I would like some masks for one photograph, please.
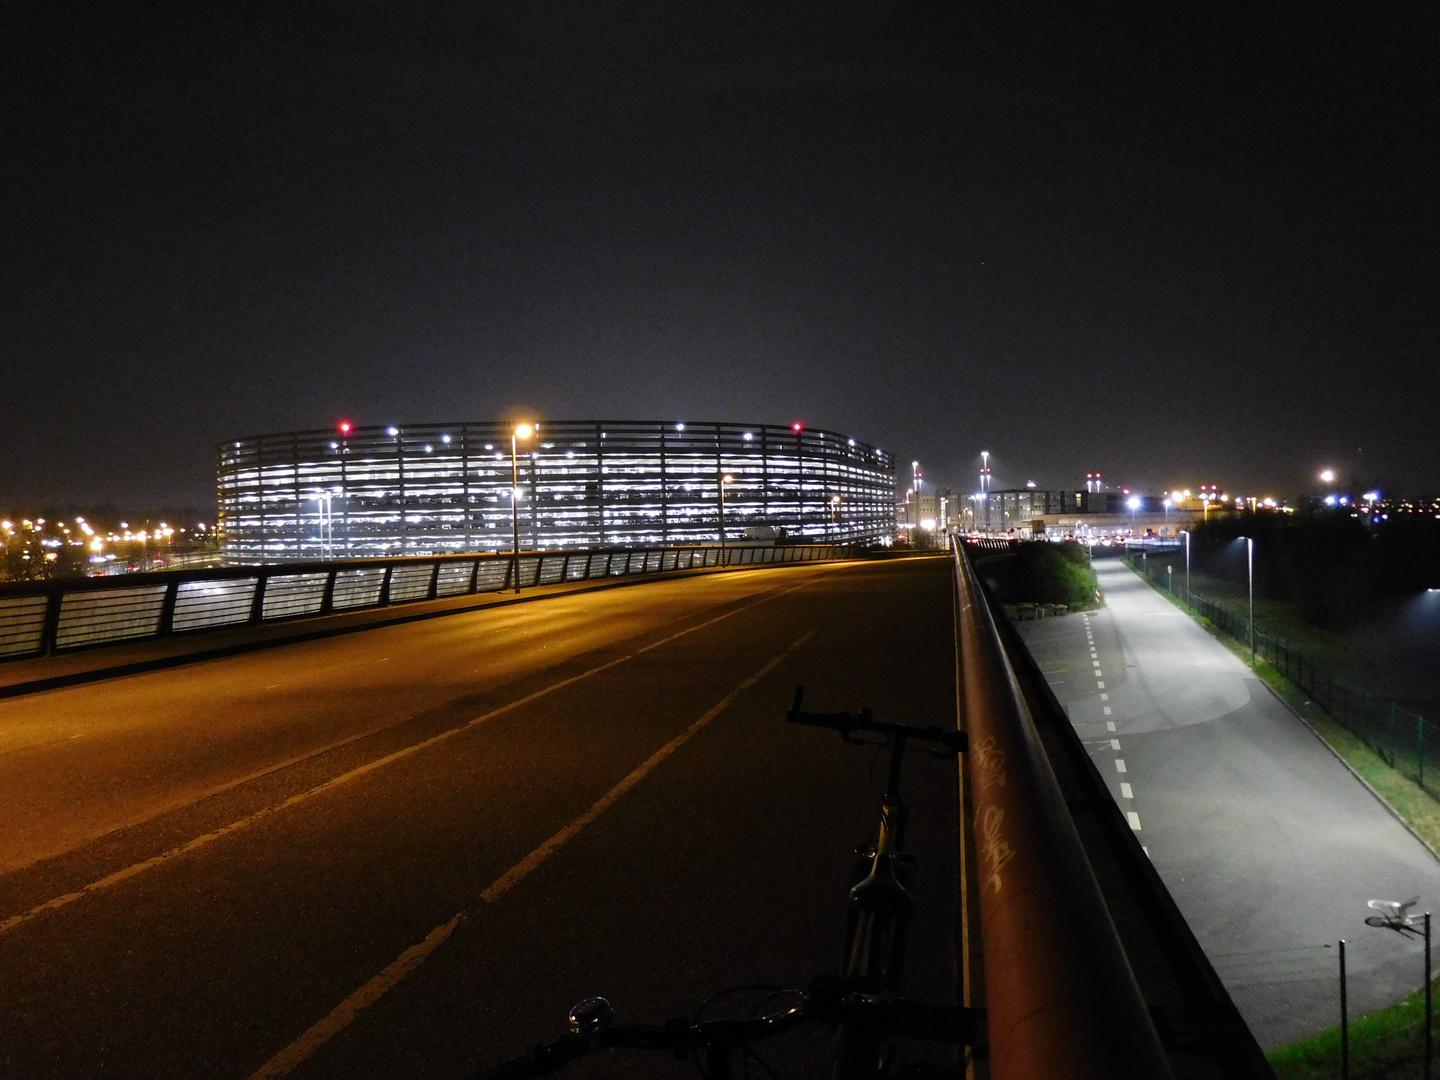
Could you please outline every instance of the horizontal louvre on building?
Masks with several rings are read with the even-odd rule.
[[[720,541],[720,477],[730,475],[724,494],[725,541],[731,543],[779,538],[793,542],[874,542],[893,534],[895,471],[893,455],[833,432],[777,426],[716,423],[559,421],[543,423],[533,437],[518,444],[520,545],[528,550],[710,544]],[[509,551],[512,545],[511,424],[457,423],[272,434],[225,442],[219,447],[218,494],[221,533],[227,558],[236,562]]]

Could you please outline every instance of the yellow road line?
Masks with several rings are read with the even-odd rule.
[[[0,919],[0,935],[47,912],[62,908],[86,896],[100,891],[211,844],[224,837],[249,827],[281,811],[297,805],[493,719],[683,637],[773,599],[804,587],[816,579],[811,579],[788,588],[776,590],[748,603],[661,639],[631,653],[596,666],[581,673],[559,681],[417,743],[376,759],[275,804],[238,819],[152,857],[133,864],[70,892],[52,898],[26,911]],[[336,747],[353,740],[342,740]]]
[[[360,1011],[379,999],[434,953],[471,914],[463,909],[446,922],[434,928],[423,941],[406,949],[399,957],[251,1075],[250,1080],[275,1080],[289,1073],[353,1021]],[[813,630],[806,633],[733,690],[686,729],[655,752],[569,824],[551,836],[488,886],[481,894],[482,901],[493,902],[515,886],[610,807],[643,778],[720,714],[742,693],[751,688],[814,635]]]

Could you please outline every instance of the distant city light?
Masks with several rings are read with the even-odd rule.
[[[796,422],[792,424],[792,430],[798,433],[803,430],[803,426],[800,422]]]
[[[341,421],[338,426],[340,433],[347,436],[352,430],[352,424],[348,421]]]
[[[394,437],[399,435],[399,429],[393,426],[389,426],[391,427],[387,427],[386,431],[389,436]]]
[[[1335,474],[1334,470],[1328,468],[1319,473],[1319,478],[1326,483],[1332,483],[1335,479],[1336,474]]]
[[[1336,505],[1337,499],[1333,494],[1325,496],[1324,503],[1329,506],[1333,506]]]
[[[675,425],[675,430],[678,432],[683,432],[685,429],[685,424],[682,422],[677,422]]]

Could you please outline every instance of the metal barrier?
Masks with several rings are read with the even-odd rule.
[[[582,550],[505,554],[427,556],[168,571],[109,578],[87,578],[0,585],[0,660],[19,659],[145,639],[509,589],[521,587],[707,568],[799,563],[850,557],[851,548],[840,545],[796,545]]]
[[[998,1080],[1092,1080],[1099,1077],[1165,1078],[1171,1075],[1168,1060],[1003,645],[993,614],[969,561],[953,547],[957,643],[963,724],[970,738],[963,782],[973,814],[963,825],[973,849],[984,965],[984,1005],[988,1014],[991,1076]]]

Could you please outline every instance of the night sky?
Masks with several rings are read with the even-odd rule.
[[[217,440],[329,424],[489,419],[527,408],[544,417],[807,422],[922,460],[928,479],[971,491],[980,449],[991,451],[996,485],[1073,486],[1094,468],[1120,486],[1216,483],[1241,494],[1295,494],[1326,464],[1358,483],[1440,491],[1440,268],[1440,7],[1422,3],[1189,4],[521,2],[7,2],[0,12],[0,502],[211,503]]]

